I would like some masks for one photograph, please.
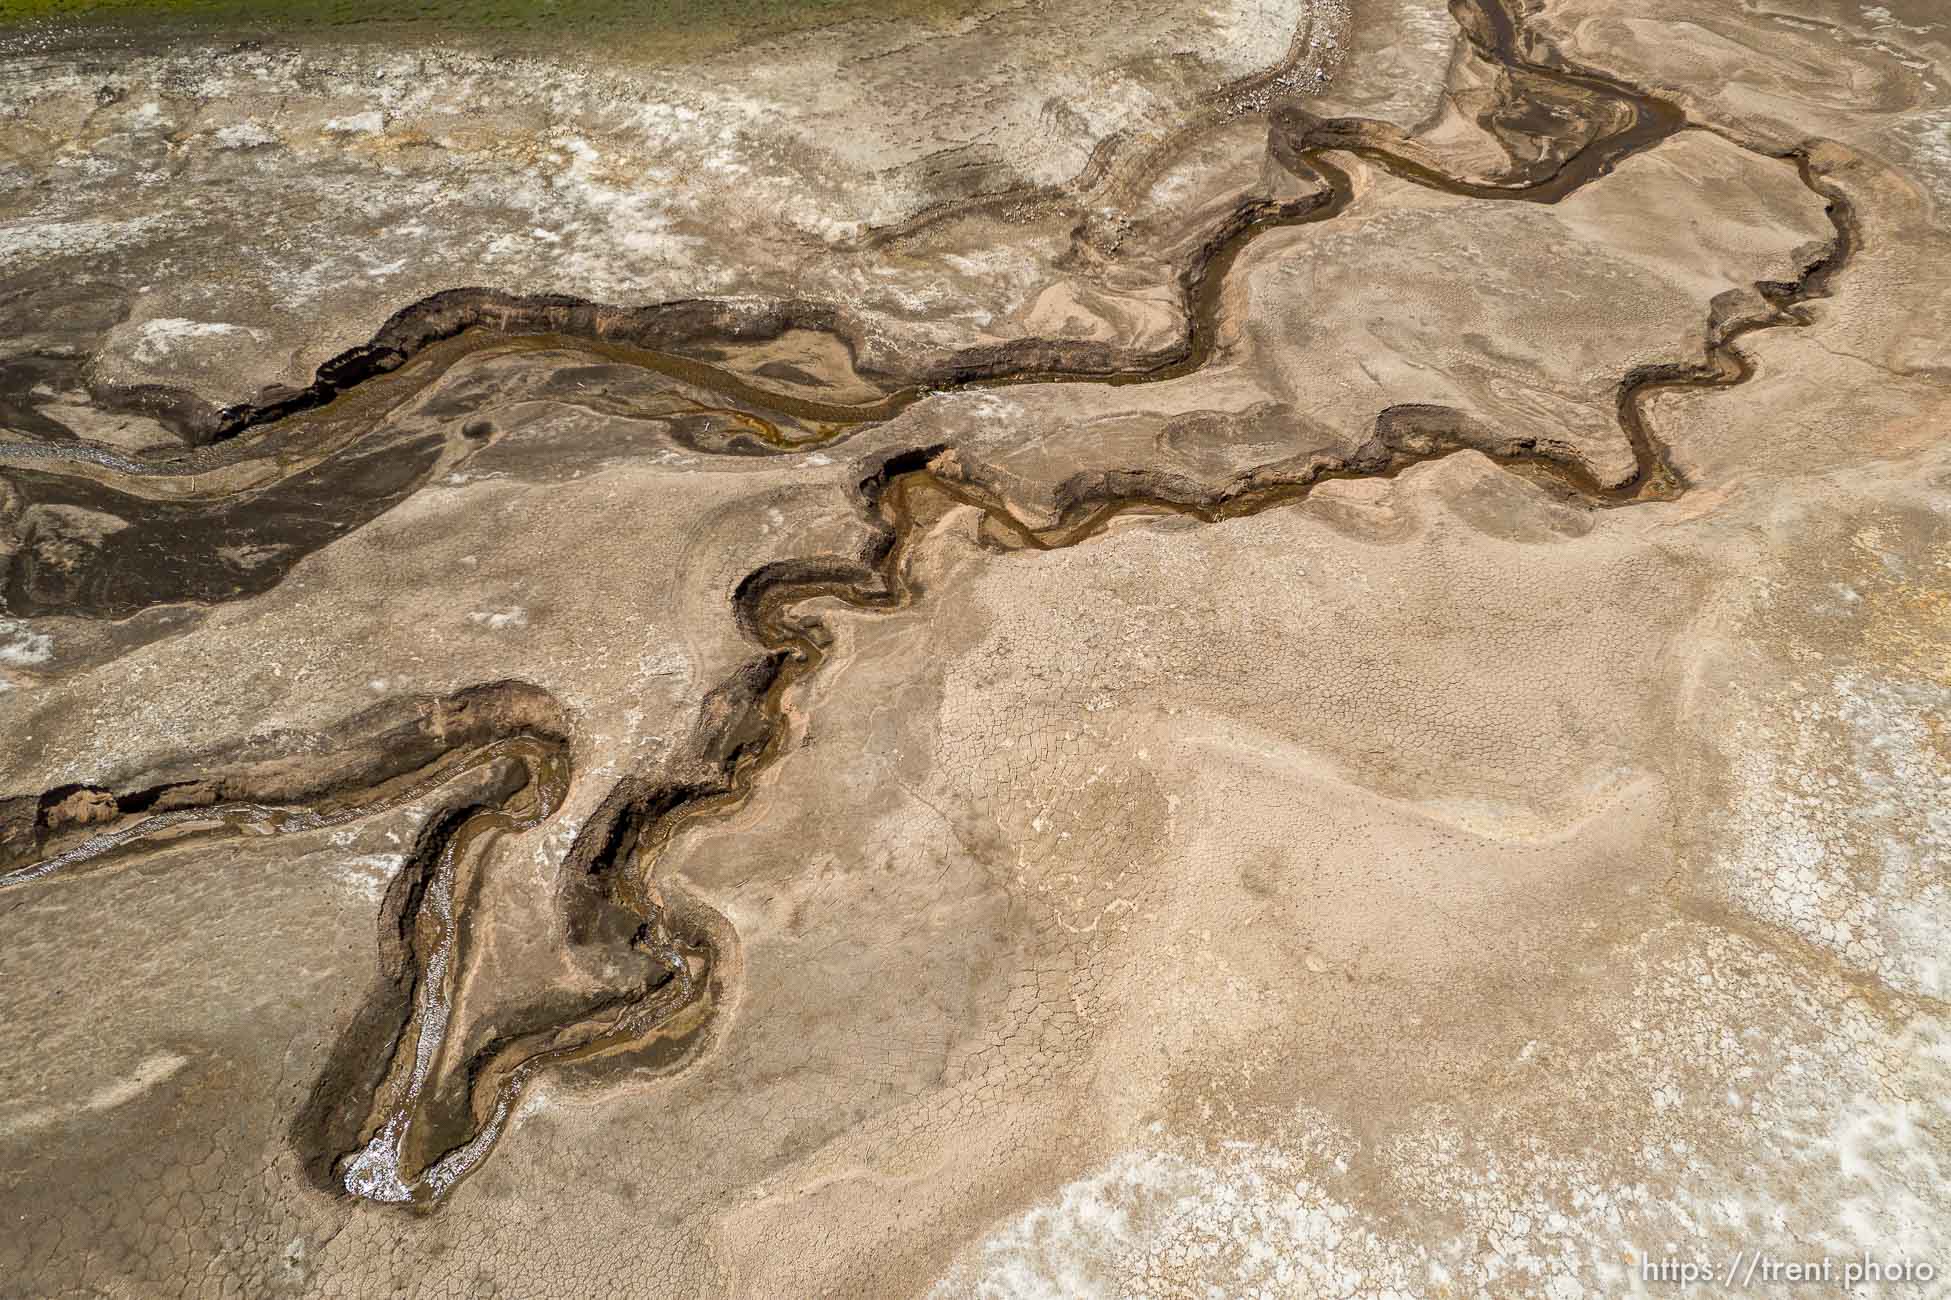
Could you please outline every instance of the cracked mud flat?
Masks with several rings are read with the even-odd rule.
[[[1929,5],[1426,5],[900,9],[664,59],[274,38],[248,48],[27,28],[5,38],[7,153],[0,203],[0,1008],[0,1291],[22,1295],[1601,1296],[1672,1293],[1639,1258],[1907,1256],[1951,1275],[1951,886],[1951,411],[1951,25]],[[1943,1295],[1936,1278],[1862,1293]]]

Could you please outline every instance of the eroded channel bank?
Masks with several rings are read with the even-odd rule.
[[[386,1067],[356,1135],[321,1128],[308,1160],[330,1162],[347,1192],[381,1201],[434,1205],[490,1153],[527,1081],[553,1064],[651,1052],[672,1069],[707,1042],[712,992],[728,979],[737,937],[709,908],[663,891],[654,871],[663,847],[686,825],[739,808],[790,737],[789,696],[823,664],[833,637],[808,604],[831,599],[855,610],[894,611],[920,598],[907,576],[910,551],[946,509],[974,507],[994,548],[1052,550],[1084,542],[1124,515],[1174,513],[1217,522],[1299,500],[1328,479],[1393,476],[1413,465],[1472,448],[1596,507],[1669,499],[1685,489],[1643,417],[1642,399],[1660,388],[1736,385],[1752,372],[1734,343],[1749,331],[1805,321],[1800,303],[1827,293],[1852,252],[1855,227],[1844,197],[1824,179],[1815,147],[1784,157],[1827,203],[1834,243],[1793,282],[1758,285],[1765,309],[1709,325],[1706,364],[1642,367],[1620,381],[1617,413],[1636,465],[1626,481],[1602,484],[1572,458],[1434,406],[1391,406],[1356,452],[1264,466],[1213,488],[1138,472],[1107,474],[1071,488],[1050,528],[1026,526],[995,475],[943,445],[886,456],[855,482],[856,505],[873,530],[865,552],[772,564],[747,576],[735,592],[736,619],[760,654],[705,698],[681,779],[623,778],[580,830],[563,866],[559,905],[572,943],[627,948],[644,974],[642,985],[540,1030],[490,1044],[471,1060],[440,1070],[466,927],[467,880],[496,832],[540,823],[558,806],[568,776],[559,731],[510,724],[410,767],[368,767],[358,779],[322,775],[313,790],[274,805],[240,777],[205,781],[209,796],[88,793],[106,829],[61,817],[78,792],[71,788],[34,798],[30,833],[11,837],[34,860],[12,868],[0,887],[46,887],[68,873],[179,844],[185,836],[304,830],[371,813],[472,780],[471,794],[430,823],[398,883],[398,978],[410,989]],[[1242,247],[1268,229],[1333,219],[1350,202],[1352,183],[1327,155],[1352,152],[1418,184],[1473,197],[1551,204],[1689,125],[1675,106],[1593,71],[1557,66],[1532,50],[1509,15],[1490,2],[1458,13],[1467,36],[1505,73],[1494,128],[1535,138],[1538,158],[1493,184],[1446,176],[1390,128],[1276,113],[1270,146],[1287,166],[1322,183],[1316,195],[1286,209],[1235,216],[1181,278],[1189,330],[1171,354],[1136,359],[1078,345],[1035,343],[952,358],[843,423],[888,417],[937,388],[1048,382],[1145,383],[1182,376],[1204,365],[1216,348],[1222,286]],[[676,320],[727,329],[843,328],[834,316],[782,308],[759,324],[710,304],[675,304],[633,315],[592,304],[461,291],[404,311],[373,344],[322,369],[311,405],[343,400],[437,342],[482,329],[568,333],[641,347]],[[680,357],[686,379],[755,403],[765,394],[709,364]],[[219,432],[233,437],[299,410],[298,399],[238,415]]]

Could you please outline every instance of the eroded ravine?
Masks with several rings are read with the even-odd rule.
[[[1636,467],[1623,483],[1599,484],[1581,463],[1434,406],[1396,406],[1379,413],[1372,436],[1353,452],[1263,466],[1210,489],[1138,472],[1107,475],[1061,502],[1056,523],[1033,528],[990,470],[941,445],[886,457],[855,483],[856,504],[873,531],[865,551],[770,564],[745,578],[734,596],[739,627],[762,653],[705,698],[681,779],[624,778],[580,830],[564,866],[560,905],[572,943],[622,934],[652,972],[642,985],[544,1029],[490,1044],[454,1071],[467,1088],[462,1108],[428,1119],[434,1074],[455,1004],[468,881],[494,833],[539,824],[558,807],[567,778],[565,750],[516,729],[443,756],[434,764],[332,792],[331,808],[236,799],[153,813],[141,797],[117,797],[114,826],[0,875],[0,886],[22,886],[182,842],[182,836],[303,831],[377,813],[503,763],[522,768],[494,786],[499,794],[442,818],[414,855],[399,919],[404,946],[400,970],[413,989],[409,1015],[357,1142],[338,1170],[348,1192],[379,1201],[435,1204],[490,1153],[527,1081],[552,1064],[641,1051],[658,1038],[679,1058],[707,1040],[698,1030],[735,934],[707,908],[663,892],[654,870],[662,850],[682,828],[740,807],[790,738],[792,692],[823,665],[833,636],[811,607],[823,601],[866,612],[903,609],[921,596],[907,577],[912,550],[946,509],[976,509],[984,538],[997,550],[1052,550],[1083,543],[1123,516],[1172,513],[1217,523],[1299,500],[1328,479],[1388,476],[1468,448],[1597,508],[1671,498],[1685,488],[1644,419],[1643,400],[1658,389],[1736,385],[1752,372],[1735,343],[1752,330],[1806,322],[1800,303],[1826,294],[1854,247],[1849,207],[1806,148],[1784,158],[1825,202],[1836,234],[1830,249],[1791,283],[1758,285],[1765,308],[1709,327],[1706,363],[1635,369],[1618,386],[1618,416]],[[1674,106],[1591,71],[1534,63],[1510,18],[1492,5],[1459,14],[1472,40],[1510,74],[1509,93],[1521,101],[1525,78],[1591,99],[1588,136],[1566,145],[1547,167],[1519,168],[1495,186],[1448,177],[1390,146],[1386,130],[1277,114],[1275,156],[1325,184],[1300,205],[1236,220],[1182,278],[1190,329],[1176,354],[1137,364],[1012,368],[1003,354],[961,358],[943,375],[851,412],[858,420],[886,418],[936,388],[1052,382],[1144,383],[1179,377],[1207,364],[1217,344],[1221,289],[1242,248],[1265,230],[1334,219],[1352,198],[1352,181],[1326,155],[1349,151],[1416,183],[1477,198],[1553,203],[1688,125]],[[603,308],[556,299],[533,309],[503,300],[499,329],[588,327],[592,337],[617,342]],[[343,357],[319,403],[354,400],[361,386],[399,372],[414,353],[389,342],[362,376]],[[489,324],[486,296],[418,318],[426,347]],[[754,392],[707,366],[686,374],[750,402]],[[286,411],[241,419],[233,434],[277,418]]]

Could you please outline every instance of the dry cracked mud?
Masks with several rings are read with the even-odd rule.
[[[0,1294],[25,1296],[1548,1297],[1951,1293],[1951,15],[1930,0],[1314,0],[1088,4],[850,4],[536,39],[488,26],[160,22],[0,13],[0,835]]]

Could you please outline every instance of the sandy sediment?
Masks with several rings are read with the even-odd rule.
[[[1930,14],[1588,13],[1555,0],[1531,13],[1392,4],[1191,23],[1179,60],[1146,62],[1162,11],[1088,46],[1101,70],[1024,128],[1009,72],[966,64],[972,27],[887,43],[890,68],[950,68],[992,125],[938,152],[977,117],[891,109],[803,173],[740,174],[723,156],[694,213],[631,219],[663,256],[706,221],[714,242],[656,285],[564,223],[559,260],[318,295],[306,329],[266,245],[235,242],[236,275],[127,291],[196,247],[79,233],[48,205],[125,195],[132,174],[73,161],[151,148],[141,102],[36,90],[33,145],[68,176],[7,228],[124,258],[98,283],[50,261],[3,264],[14,344],[0,500],[7,571],[0,909],[8,1019],[44,1029],[7,1061],[6,1271],[39,1293],[478,1293],[1047,1295],[1229,1293],[1574,1297],[1648,1292],[1643,1260],[1819,1253],[1951,1263],[1942,1234],[1944,845],[1947,370],[1913,313],[1943,292],[1932,136],[1946,45]],[[480,92],[448,62],[363,129],[319,127],[311,157],[375,203],[453,160],[406,131]],[[323,275],[346,257],[281,118],[251,184],[283,196],[263,228],[315,232],[291,257]],[[818,40],[787,61],[699,69],[696,84],[812,86],[834,75]],[[792,160],[807,121],[862,111],[820,98],[715,147]],[[190,140],[257,93],[246,78],[196,102]],[[865,175],[934,178],[864,219]],[[126,76],[206,89],[169,52],[126,63]],[[1846,83],[1806,76],[1814,32],[1853,61]],[[110,210],[168,226],[169,188]],[[10,72],[41,88],[81,84],[60,61]],[[344,73],[306,77],[305,106],[349,95]],[[160,132],[183,181],[212,164]],[[768,221],[859,222],[778,240]]]

